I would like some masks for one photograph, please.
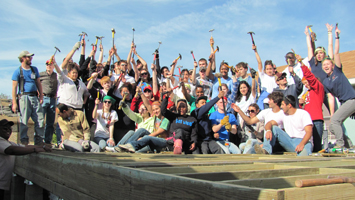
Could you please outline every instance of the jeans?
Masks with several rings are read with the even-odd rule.
[[[83,152],[85,151],[82,146],[82,145],[77,142],[68,140],[64,140],[63,145],[65,150],[71,151],[74,152]],[[92,152],[100,152],[100,148],[95,142],[91,141],[89,142],[90,146],[89,151]]]
[[[241,143],[239,146],[239,148],[243,153],[244,154],[254,154],[256,153],[254,149],[254,145],[257,144],[263,144],[257,141],[259,140],[255,139],[248,139],[245,143]]]
[[[134,149],[137,151],[141,149],[146,146],[149,146],[152,150],[154,149],[158,151],[159,152],[165,147],[167,146],[167,142],[166,139],[162,138],[155,137],[149,136],[148,136],[147,135],[138,141],[133,141],[129,143],[134,147]]]
[[[324,121],[322,120],[314,120],[313,123],[313,140],[314,146],[313,151],[316,152],[317,152],[323,149],[322,146],[323,135]]]
[[[224,154],[223,150],[222,149],[217,143],[215,140],[212,140],[208,141],[203,141],[201,144],[201,150],[202,154]]]
[[[234,143],[225,141],[217,141],[217,144],[222,148],[226,155],[227,154],[241,154],[241,151],[240,150]]]
[[[104,151],[106,147],[106,146],[113,147],[109,144],[107,144],[107,140],[110,138],[95,137],[94,138],[94,142],[99,145],[100,149],[100,150]]]
[[[37,145],[43,143],[44,129],[44,124],[43,111],[42,107],[39,102],[39,100],[37,96],[22,95],[20,98],[19,102],[20,110],[20,139],[22,143],[28,143],[29,139],[27,134],[28,128],[28,123],[29,117],[31,117],[34,123],[35,128],[34,139],[34,144]]]
[[[57,99],[45,96],[43,98],[43,102],[42,106],[43,110],[43,116],[47,117],[46,118],[45,135],[45,140],[44,138],[45,143],[50,144],[52,140],[54,131],[54,127],[53,125],[55,120],[56,106],[56,100]]]
[[[344,146],[344,132],[343,134],[342,124],[345,120],[346,119],[355,112],[355,99],[350,99],[352,100],[348,100],[340,106],[338,110],[334,113],[331,119],[331,122],[329,127],[329,131],[333,133],[335,135],[336,139],[336,145],[342,147]]]
[[[280,145],[288,152],[295,152],[297,145],[299,145],[303,138],[292,138],[285,132],[277,126],[274,125],[272,128],[272,137],[271,141],[266,139],[264,136],[263,149],[264,149],[270,154],[272,154],[272,146],[274,146],[276,142],[276,138],[277,139]],[[308,141],[301,152],[297,153],[298,156],[307,156],[312,154],[312,145],[310,141]]]
[[[146,135],[149,135],[150,133],[150,132],[143,128],[140,128],[136,130],[138,131],[133,131],[131,130],[126,133],[123,137],[117,144],[116,146],[120,145],[121,144],[125,144],[130,143],[134,141],[136,141],[140,138]],[[149,147],[150,146],[146,146],[137,151],[140,152],[147,152],[151,150]]]

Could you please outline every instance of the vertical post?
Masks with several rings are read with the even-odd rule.
[[[11,200],[21,200],[25,199],[25,189],[24,178],[18,175],[16,175],[12,177],[11,190]]]

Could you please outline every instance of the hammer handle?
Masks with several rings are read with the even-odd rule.
[[[254,44],[255,46],[255,44],[252,34],[250,34],[251,36],[253,46]]]
[[[81,35],[79,39],[79,43],[81,41],[83,36]]]
[[[216,53],[218,49],[216,48],[213,53],[214,55]]]
[[[196,61],[195,57],[193,53],[191,53],[193,57],[194,61]]]
[[[332,179],[314,179],[296,180],[295,183],[296,187],[300,187],[298,188],[305,187],[313,186],[326,185],[331,184],[344,183],[344,180],[341,178],[336,178]]]

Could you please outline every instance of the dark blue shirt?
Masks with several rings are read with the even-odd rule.
[[[315,62],[315,58],[316,59],[314,55],[311,60],[309,62],[311,68],[311,72],[318,78],[323,82],[324,79],[327,78],[327,74],[323,71],[322,67],[322,63],[320,62],[318,62],[316,66]]]
[[[355,91],[344,74],[342,70],[342,66],[341,68],[335,66],[332,74],[331,75],[326,77],[327,78],[323,80],[324,89],[326,93],[331,93],[333,96],[338,98],[341,103],[342,104],[348,100],[351,99],[355,99]]]

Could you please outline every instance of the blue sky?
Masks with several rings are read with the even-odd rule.
[[[3,0],[0,4],[1,49],[0,54],[0,93],[10,95],[12,84],[11,78],[13,72],[20,64],[17,58],[22,49],[35,53],[32,63],[41,71],[45,71],[45,63],[55,51],[54,46],[60,48],[62,52],[56,55],[57,61],[62,60],[78,40],[78,34],[84,31],[88,33],[89,45],[95,41],[95,35],[104,36],[103,43],[107,60],[107,53],[112,44],[111,28],[115,28],[116,32],[115,41],[120,57],[126,60],[132,38],[132,27],[135,27],[135,39],[138,54],[144,58],[150,66],[153,51],[157,48],[158,42],[163,41],[160,49],[161,65],[169,65],[181,52],[183,59],[177,63],[189,69],[193,68],[193,59],[189,51],[193,50],[197,59],[209,56],[210,49],[209,45],[210,29],[215,29],[213,36],[221,51],[216,54],[216,62],[220,63],[223,59],[233,65],[241,61],[248,62],[251,67],[256,68],[257,64],[251,46],[251,40],[247,32],[251,31],[255,32],[254,38],[263,63],[266,59],[272,59],[277,66],[285,65],[284,55],[293,48],[299,54],[305,57],[307,53],[306,41],[304,31],[305,26],[312,24],[318,39],[315,45],[327,47],[327,34],[326,23],[334,24],[339,22],[339,28],[342,32],[340,38],[340,52],[355,50],[355,40],[353,36],[355,30],[353,9],[355,5],[355,1],[340,0],[336,1],[294,1],[286,0],[274,1],[264,0],[218,1],[206,0],[202,1],[194,0],[143,0],[71,1],[67,0],[55,1],[33,1]],[[73,57],[75,63],[79,61],[80,50]],[[90,52],[89,46],[86,51],[87,56]]]

